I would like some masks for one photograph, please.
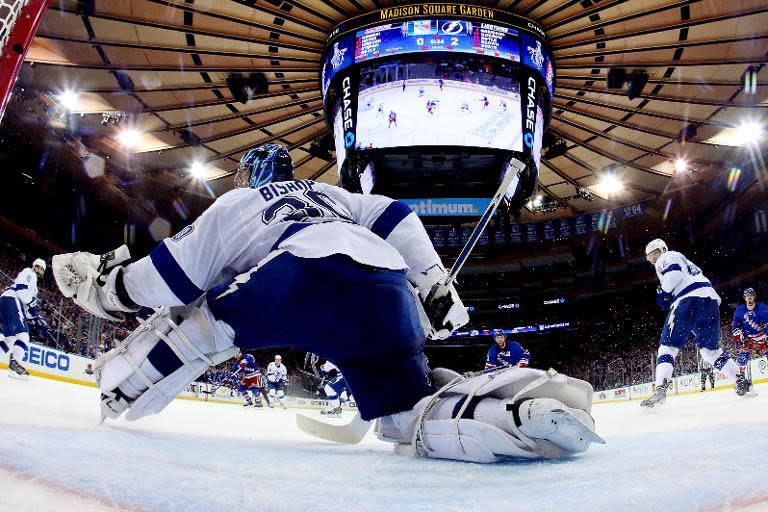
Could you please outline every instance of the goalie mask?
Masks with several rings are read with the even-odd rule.
[[[283,146],[275,144],[264,144],[248,151],[242,158],[238,166],[238,170],[235,176],[235,188],[256,188],[276,181],[288,181],[293,179],[293,163],[287,149]]]

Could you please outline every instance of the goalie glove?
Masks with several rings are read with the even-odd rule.
[[[129,297],[123,285],[123,268],[121,264],[131,259],[128,247],[124,245],[115,250],[101,255],[84,252],[69,253],[53,256],[52,261],[52,269],[57,285],[64,296],[70,298],[83,309],[96,316],[115,321],[123,321],[122,315],[113,315],[114,312],[135,312],[140,309]]]
[[[430,325],[428,329],[427,336],[431,339],[441,340],[447,338],[451,333],[469,322],[469,316],[453,284],[445,284],[448,276],[446,270],[439,265],[434,265],[421,274],[427,277],[423,280],[427,285],[420,289],[419,296],[422,302],[426,316]]]

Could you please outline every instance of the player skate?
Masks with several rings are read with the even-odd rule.
[[[8,376],[21,380],[28,380],[29,374],[27,370],[11,355],[9,361]]]
[[[664,382],[660,385],[657,386],[652,396],[640,402],[641,407],[648,409],[658,408],[662,406],[665,402],[666,398],[666,393],[671,382],[667,379],[664,379]]]
[[[738,375],[736,379],[734,390],[738,396],[749,397],[753,397],[757,395],[752,382],[742,375]]]

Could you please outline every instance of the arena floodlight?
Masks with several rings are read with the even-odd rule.
[[[687,161],[683,158],[682,157],[675,160],[674,165],[676,173],[680,174],[683,173],[689,169],[689,165]]]
[[[142,135],[140,131],[134,128],[126,128],[119,131],[117,135],[117,141],[123,146],[127,148],[133,148],[140,142]]]
[[[70,90],[65,90],[56,96],[56,100],[63,109],[70,112],[74,110],[79,100],[79,95],[77,92]]]
[[[623,190],[624,186],[623,182],[616,176],[611,174],[603,176],[599,184],[599,185],[606,194],[611,195],[615,194]]]
[[[757,121],[744,121],[737,127],[738,134],[738,138],[741,142],[741,145],[754,144],[758,142],[764,133],[763,127]]]
[[[189,174],[193,177],[197,179],[201,179],[204,177],[207,167],[205,163],[200,161],[195,161],[190,164],[188,170]]]

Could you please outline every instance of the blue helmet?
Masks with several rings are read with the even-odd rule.
[[[505,337],[506,339],[506,335],[503,329],[494,329],[493,332],[494,337],[501,336]]]
[[[756,293],[754,289],[752,288],[748,288],[744,290],[743,295],[745,299],[748,296],[756,297]]]
[[[235,178],[235,187],[240,188],[256,188],[277,181],[288,181],[293,179],[293,162],[285,146],[269,143],[251,149],[241,158]]]
[[[241,363],[242,367],[244,362],[245,364],[246,365],[251,365],[255,364],[255,359],[251,354],[247,354],[242,358]]]

